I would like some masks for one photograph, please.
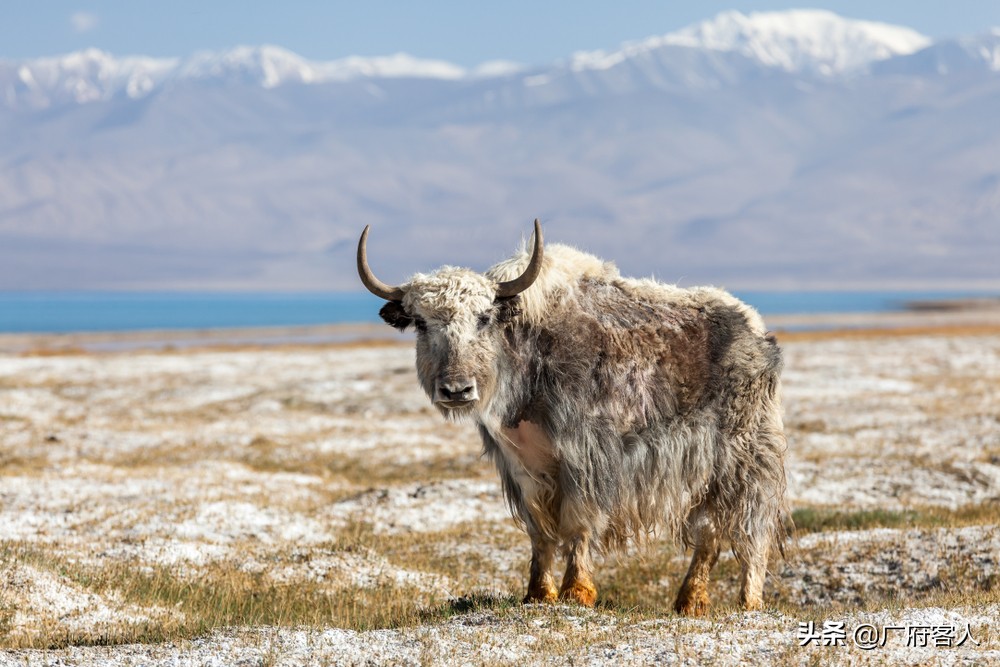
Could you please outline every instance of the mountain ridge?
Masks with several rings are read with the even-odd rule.
[[[717,282],[732,287],[863,287],[1000,285],[995,259],[1000,243],[1000,128],[1000,79],[992,59],[993,31],[846,67],[833,77],[814,67],[790,71],[777,58],[764,65],[736,39],[729,50],[652,43],[624,49],[628,56],[583,67],[571,57],[543,68],[496,64],[492,72],[407,77],[383,75],[408,70],[410,61],[383,62],[376,74],[317,82],[297,56],[277,47],[250,47],[228,64],[208,55],[178,78],[185,59],[134,59],[127,71],[95,51],[74,61],[75,72],[93,77],[61,80],[57,102],[0,106],[6,132],[0,134],[0,289],[357,289],[352,250],[361,227],[372,224],[371,253],[379,275],[391,282],[445,262],[484,268],[503,256],[538,216],[549,238],[574,244],[620,262],[623,272],[685,283]],[[24,83],[16,67],[0,63],[0,91],[9,90],[11,70]]]
[[[679,47],[707,51],[737,53],[762,66],[792,72],[836,76],[897,55],[907,55],[931,44],[930,39],[908,28],[845,18],[823,10],[790,10],[782,12],[723,12],[716,17],[667,34],[626,43],[614,50],[581,51],[571,54],[566,61],[531,67],[507,61],[491,61],[468,69],[443,60],[425,59],[402,53],[372,57],[350,56],[330,61],[310,61],[282,47],[273,45],[241,46],[217,52],[201,51],[184,58],[120,57],[92,48],[60,56],[15,60],[0,59],[0,87],[6,107],[26,106],[36,109],[68,102],[83,103],[109,99],[119,93],[137,100],[170,81],[215,79],[248,82],[270,88],[290,84],[344,83],[361,79],[420,78],[461,81],[512,76],[527,71],[568,69],[573,72],[603,70],[665,47]]]

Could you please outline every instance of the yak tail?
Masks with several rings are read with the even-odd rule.
[[[787,485],[784,462],[787,445],[781,417],[780,390],[781,352],[771,334],[760,340],[757,373],[746,378],[734,388],[734,410],[729,414],[723,436],[728,441],[723,448],[716,483],[717,520],[730,541],[735,555],[742,561],[775,548],[784,557],[784,544],[794,528],[785,494]]]

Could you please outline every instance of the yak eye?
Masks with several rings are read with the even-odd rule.
[[[487,312],[479,315],[477,319],[479,329],[480,328],[484,328],[489,324],[491,320],[491,316],[489,312]]]
[[[427,329],[427,325],[425,320],[419,317],[414,317],[414,323],[415,329],[419,332],[426,333]]]

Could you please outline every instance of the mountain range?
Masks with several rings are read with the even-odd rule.
[[[0,60],[0,289],[357,290],[353,248],[363,226],[372,224],[369,255],[378,275],[391,283],[446,262],[482,269],[509,253],[539,216],[549,241],[565,241],[617,261],[625,272],[686,284],[710,282],[736,288],[1000,287],[1000,30],[934,41],[908,28],[847,19],[821,10],[751,13],[726,12],[697,25],[601,51],[579,52],[546,66],[493,61],[471,69],[402,54],[314,63],[276,46],[257,46],[179,58],[118,57],[96,50],[31,60]]]

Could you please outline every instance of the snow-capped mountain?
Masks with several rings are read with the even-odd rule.
[[[352,57],[326,62],[309,61],[281,47],[266,45],[255,47],[240,47],[221,52],[199,52],[186,59],[158,59],[143,57],[118,58],[95,48],[62,56],[20,61],[0,60],[0,89],[5,106],[9,108],[42,108],[70,103],[81,104],[109,99],[122,94],[134,99],[148,95],[164,85],[190,81],[254,84],[267,89],[290,84],[317,84],[353,81],[359,79],[427,79],[456,80],[508,75],[520,69],[517,64],[506,62],[489,62],[471,71],[441,60],[420,59],[403,53],[378,57]]]
[[[5,106],[15,108],[20,106],[35,108],[71,103],[82,104],[109,99],[119,93],[134,98],[145,96],[173,74],[179,62],[177,58],[161,59],[142,57],[117,58],[97,49],[88,49],[63,56],[21,61],[0,61],[0,88]]]
[[[287,84],[310,84],[347,81],[360,78],[426,78],[451,80],[465,78],[469,74],[462,68],[444,61],[419,59],[403,53],[381,57],[361,57],[355,56],[328,62],[311,62],[283,48],[273,46],[243,47],[220,53],[208,52],[197,54],[177,67],[178,79],[215,79],[230,80],[235,77],[269,88]]]
[[[469,69],[405,55],[315,62],[271,45],[175,58],[118,58],[97,50],[28,61],[0,62],[0,289],[137,288],[356,289],[352,248],[363,225],[373,224],[371,243],[379,274],[390,281],[444,262],[484,267],[504,254],[537,215],[551,237],[616,258],[625,272],[685,282],[720,282],[731,286],[1000,285],[996,264],[1000,234],[1000,30],[931,43],[912,30],[803,10],[743,15],[732,11],[682,30],[538,66],[496,62]]]
[[[664,72],[649,72],[651,62],[660,70],[681,70],[666,72],[666,80],[678,79],[687,85],[702,84],[716,85],[739,76],[732,61],[717,54],[734,54],[759,67],[794,73],[833,76],[851,72],[890,57],[910,54],[931,44],[928,38],[910,29],[878,23],[847,19],[821,10],[794,10],[745,14],[733,10],[672,33],[626,44],[613,51],[576,52],[567,62],[554,64],[551,75],[534,73],[528,85],[539,85],[560,75],[608,70],[625,64],[646,71],[650,80],[664,79]],[[123,94],[133,98],[146,96],[165,83],[189,80],[209,80],[250,83],[269,88],[290,84],[317,84],[355,81],[359,79],[429,79],[464,81],[513,75],[525,68],[510,62],[486,63],[470,70],[445,61],[421,59],[402,53],[381,57],[352,57],[326,62],[311,61],[280,47],[267,45],[255,47],[241,47],[221,52],[200,52],[185,59],[117,58],[94,48],[60,57],[18,61],[0,61],[0,87],[6,107],[38,108],[67,103],[88,103]],[[678,48],[692,51],[678,54]],[[700,67],[691,67],[699,59]]]
[[[1000,72],[1000,28],[993,29],[978,35],[943,40],[908,56],[896,58],[876,64],[873,68],[879,74],[904,73],[923,75],[935,74],[946,75],[969,71],[985,71]]]
[[[660,41],[665,44],[739,53],[765,66],[779,68],[788,72],[809,72],[829,76],[845,73],[894,56],[909,54],[929,46],[931,39],[908,28],[881,23],[847,19],[824,10],[793,10],[782,12],[765,12],[746,15],[734,11],[722,13],[715,18],[664,36]]]

